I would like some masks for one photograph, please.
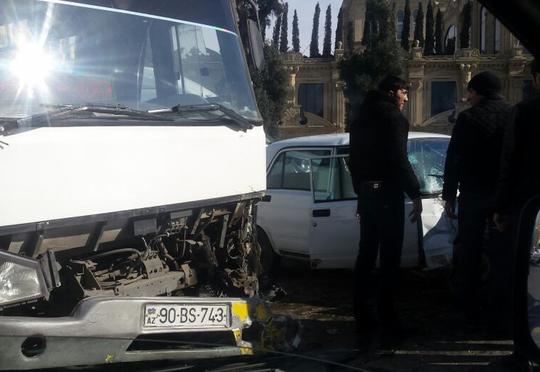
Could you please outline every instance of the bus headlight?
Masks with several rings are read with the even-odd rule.
[[[18,303],[31,301],[43,297],[48,297],[49,291],[46,285],[40,265],[38,261],[3,251],[0,251],[0,308],[10,305]]]

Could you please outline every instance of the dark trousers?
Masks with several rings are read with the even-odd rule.
[[[404,200],[403,193],[364,186],[360,190],[358,194],[358,210],[360,218],[360,241],[355,270],[355,283],[354,306],[355,317],[358,322],[370,321],[369,302],[370,295],[373,288],[377,288],[377,311],[381,320],[396,320],[396,314],[394,302],[394,294],[399,285],[399,275],[404,229]],[[379,282],[375,284],[373,272],[378,254],[380,258]]]
[[[475,310],[480,303],[480,292],[482,273],[482,259],[489,237],[489,233],[493,231],[492,224],[492,196],[484,194],[466,194],[464,193],[460,196],[458,204],[459,208],[458,213],[458,232],[454,246],[453,259],[452,282],[457,299],[462,303],[466,310]]]

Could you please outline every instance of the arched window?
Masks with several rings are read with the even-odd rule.
[[[448,29],[446,34],[445,41],[444,46],[445,44],[445,54],[455,54],[457,35],[457,28],[455,25],[451,25]]]
[[[402,34],[404,25],[404,12],[403,10],[399,10],[397,13],[396,20],[396,37],[397,39],[401,39]]]
[[[481,53],[486,53],[486,35],[488,11],[485,7],[481,6],[480,17],[480,49]]]

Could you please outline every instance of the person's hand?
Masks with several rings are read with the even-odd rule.
[[[457,217],[456,213],[455,212],[455,203],[448,201],[446,201],[444,206],[445,212],[448,217],[452,219],[456,219]]]
[[[507,230],[509,224],[508,220],[508,216],[503,214],[495,213],[493,218],[493,222],[494,222],[498,231],[503,232]]]
[[[410,218],[411,223],[413,223],[417,222],[420,217],[423,210],[422,202],[421,198],[417,198],[412,201],[413,202],[413,206],[412,210],[409,215],[409,220]]]

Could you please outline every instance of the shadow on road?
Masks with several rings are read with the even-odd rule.
[[[296,352],[303,355],[317,355],[356,368],[379,371],[516,371],[515,366],[505,364],[512,351],[512,342],[508,333],[498,330],[496,322],[488,322],[488,316],[474,321],[468,320],[454,303],[447,283],[448,273],[443,270],[432,272],[403,271],[398,298],[400,312],[405,323],[414,327],[414,331],[404,337],[389,339],[379,331],[356,335],[352,307],[353,273],[346,270],[331,270],[311,271],[308,266],[285,262],[275,279],[276,283],[287,292],[286,296],[273,304],[273,312],[293,317],[301,322],[301,344]]]

